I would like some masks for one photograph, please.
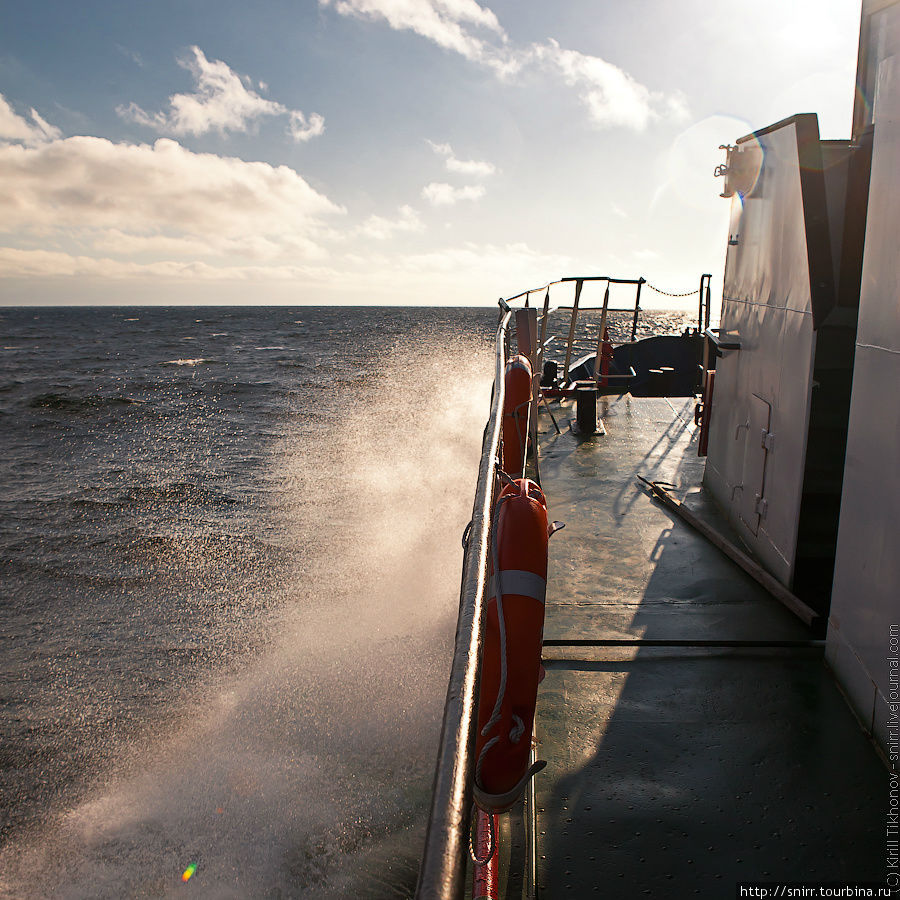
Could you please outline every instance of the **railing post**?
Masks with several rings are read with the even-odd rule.
[[[703,320],[704,322],[704,291],[706,275],[702,273],[700,280],[700,284],[698,294],[699,299],[698,320],[698,332],[702,333],[704,329]]]
[[[610,293],[610,283],[607,282],[602,308],[601,317],[594,368],[594,381],[596,382],[599,376],[602,362],[602,356],[604,341],[604,335],[606,328],[607,317]]]
[[[543,360],[545,347],[547,323],[548,317],[550,299],[549,286],[545,295],[541,322],[538,353],[539,354],[538,363],[538,370],[541,376],[543,375]]]
[[[631,341],[634,342],[636,338],[636,331],[640,309],[640,302],[641,288],[645,281],[644,277],[640,277],[637,283],[634,316],[632,326]]]
[[[532,368],[531,404],[528,422],[528,432],[531,443],[532,453],[531,457],[537,482],[540,483],[540,471],[537,451],[538,429],[538,408],[540,385],[540,375],[537,365],[538,361],[537,308],[527,308],[516,311],[516,330],[519,353],[527,356]],[[527,459],[527,444],[525,456]]]
[[[580,297],[583,286],[583,279],[577,279],[569,331],[563,376],[566,383],[568,383],[569,377],[569,370],[571,361],[571,357],[577,319]]]
[[[711,306],[711,274],[706,274],[706,304],[705,323],[702,330],[704,330],[710,326]]]

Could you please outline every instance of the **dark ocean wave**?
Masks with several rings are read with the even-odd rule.
[[[469,429],[466,409],[483,374],[476,364],[497,324],[494,310],[232,308],[36,309],[2,311],[3,329],[18,352],[0,355],[3,416],[0,450],[0,896],[118,897],[166,894],[171,865],[200,855],[208,896],[296,896],[304,883],[312,896],[360,896],[402,858],[404,879],[412,884],[429,788],[459,580],[459,542],[417,538],[418,530],[438,528],[417,492],[437,467],[464,465],[478,449],[482,422]],[[409,426],[417,408],[433,410],[442,386],[423,399],[419,383],[438,372],[450,386],[468,378],[454,414]],[[462,421],[472,446],[439,430]],[[467,497],[456,520],[440,530],[460,532],[471,505]],[[467,335],[465,348],[449,351],[458,334]],[[391,358],[388,347],[414,348]],[[437,585],[423,593],[424,576]]]
[[[163,361],[158,364],[162,366],[172,366],[193,368],[194,367],[211,365],[217,363],[217,360],[211,358],[199,357],[194,358],[188,357],[182,357]]]
[[[43,561],[31,560],[19,558],[0,558],[0,572],[7,577],[13,576],[34,579],[36,584],[46,580],[67,584],[72,587],[81,586],[87,588],[110,588],[137,587],[147,582],[153,573],[127,573],[119,570],[112,574],[93,571],[82,571],[70,561],[54,566]],[[122,565],[118,562],[117,569]]]
[[[132,506],[140,506],[150,504],[192,504],[210,506],[234,505],[240,502],[237,498],[224,491],[207,486],[181,481],[174,481],[169,483],[135,485],[115,499],[117,503]]]
[[[49,410],[75,413],[108,409],[113,409],[145,402],[133,397],[118,395],[98,395],[94,394],[82,395],[51,392],[45,392],[32,397],[27,403],[28,408],[39,410]]]

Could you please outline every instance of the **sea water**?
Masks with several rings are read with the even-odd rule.
[[[489,398],[496,311],[489,309],[355,308],[114,308],[0,309],[0,897],[169,897],[189,891],[203,897],[408,897],[416,882],[456,618],[461,560],[459,538],[468,520]],[[681,315],[664,322],[678,329]]]

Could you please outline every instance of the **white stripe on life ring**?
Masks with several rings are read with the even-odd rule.
[[[501,582],[504,595],[516,595],[530,597],[545,605],[546,585],[546,580],[537,574],[523,570],[501,570]],[[495,577],[494,593],[496,597],[496,579]]]

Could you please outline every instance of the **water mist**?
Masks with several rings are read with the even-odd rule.
[[[183,691],[178,703],[139,736],[116,749],[112,762],[73,809],[48,809],[43,827],[0,850],[0,896],[109,897],[254,897],[407,896],[412,890],[421,847],[456,618],[461,560],[460,536],[469,517],[489,391],[490,362],[485,343],[461,341],[449,347],[399,346],[383,358],[381,372],[332,385],[336,414],[315,440],[298,433],[280,442],[270,457],[268,480],[276,485],[270,516],[276,538],[290,549],[290,562],[266,588],[278,600],[247,639],[256,647],[235,670],[212,672]]]

